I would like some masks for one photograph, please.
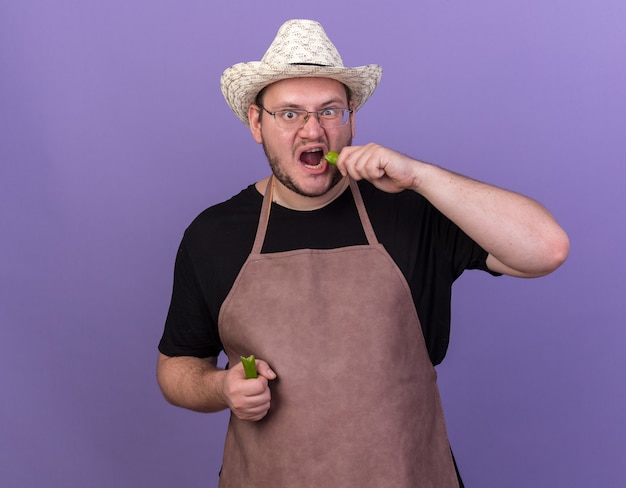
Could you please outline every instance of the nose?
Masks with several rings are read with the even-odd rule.
[[[317,137],[321,132],[322,134],[324,130],[320,123],[317,112],[309,112],[304,120],[304,125],[301,127],[300,132],[305,134],[309,134],[309,137]]]

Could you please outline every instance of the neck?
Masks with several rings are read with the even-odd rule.
[[[273,185],[272,192],[272,198],[273,202],[290,209],[301,211],[309,211],[318,209],[327,205],[340,196],[349,185],[349,181],[347,177],[339,182],[322,195],[314,197],[305,196],[294,192],[287,188],[275,178],[272,178]],[[270,177],[267,177],[254,185],[261,194],[265,193]]]

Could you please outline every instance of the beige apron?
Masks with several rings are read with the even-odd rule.
[[[436,381],[436,372],[429,359],[409,287],[401,272],[375,236],[356,183],[351,180],[350,185],[369,244],[326,250],[303,249],[277,253],[261,254],[271,206],[271,179],[263,201],[258,231],[253,248],[220,311],[219,324],[221,338],[230,363],[235,364],[241,356],[253,355],[268,362],[279,377],[270,384],[272,396],[271,407],[266,417],[259,422],[241,421],[232,414],[226,438],[220,488],[289,488],[302,487],[345,488],[349,487],[374,488],[458,487]]]

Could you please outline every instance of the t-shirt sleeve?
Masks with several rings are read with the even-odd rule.
[[[455,279],[459,277],[465,269],[474,269],[486,271],[494,276],[500,276],[500,274],[492,271],[488,268],[486,261],[489,253],[485,250],[455,224],[442,214],[435,210],[438,215],[437,222],[437,231],[440,242],[448,255],[452,270]]]
[[[159,351],[168,356],[217,357],[222,348],[216,325],[210,314],[205,300],[191,259],[183,240],[177,252],[175,264],[172,296],[166,320],[163,334],[159,344]]]

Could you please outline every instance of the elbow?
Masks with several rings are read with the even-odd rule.
[[[180,406],[175,393],[172,375],[170,370],[171,362],[172,364],[171,358],[160,353],[157,364],[156,375],[157,383],[164,399],[168,403],[175,406]]]
[[[169,404],[175,406],[180,406],[176,401],[174,397],[168,393],[168,392],[161,384],[160,386],[159,384],[163,399]]]
[[[569,238],[565,232],[561,231],[558,235],[553,237],[546,245],[546,251],[544,252],[543,265],[541,270],[537,276],[543,276],[552,273],[557,269],[567,260],[570,249],[570,243]]]
[[[509,260],[499,258],[492,254],[488,255],[487,266],[491,271],[521,278],[537,278],[550,274],[560,267],[566,260],[569,254],[570,246],[569,238],[566,233],[561,230],[548,238],[543,236],[534,238],[527,248],[522,247],[517,248],[518,252],[514,255],[509,255]]]
[[[554,269],[556,269],[562,265],[566,260],[569,254],[570,248],[570,242],[569,238],[565,232],[563,232],[563,237],[560,242],[558,246],[555,246],[555,251],[553,252],[555,265]]]
[[[170,388],[163,374],[159,370],[157,373],[157,383],[160,391],[164,400],[168,403],[172,405],[178,406],[175,400],[175,396],[170,393]]]
[[[166,402],[172,405],[178,406],[175,397],[171,392],[171,388],[165,380],[161,374],[157,374],[157,383],[163,398]]]
[[[554,241],[551,247],[552,249],[551,253],[552,259],[553,270],[555,270],[563,264],[566,260],[569,254],[570,248],[570,241],[568,236],[566,232],[562,228],[558,237],[554,239]]]

